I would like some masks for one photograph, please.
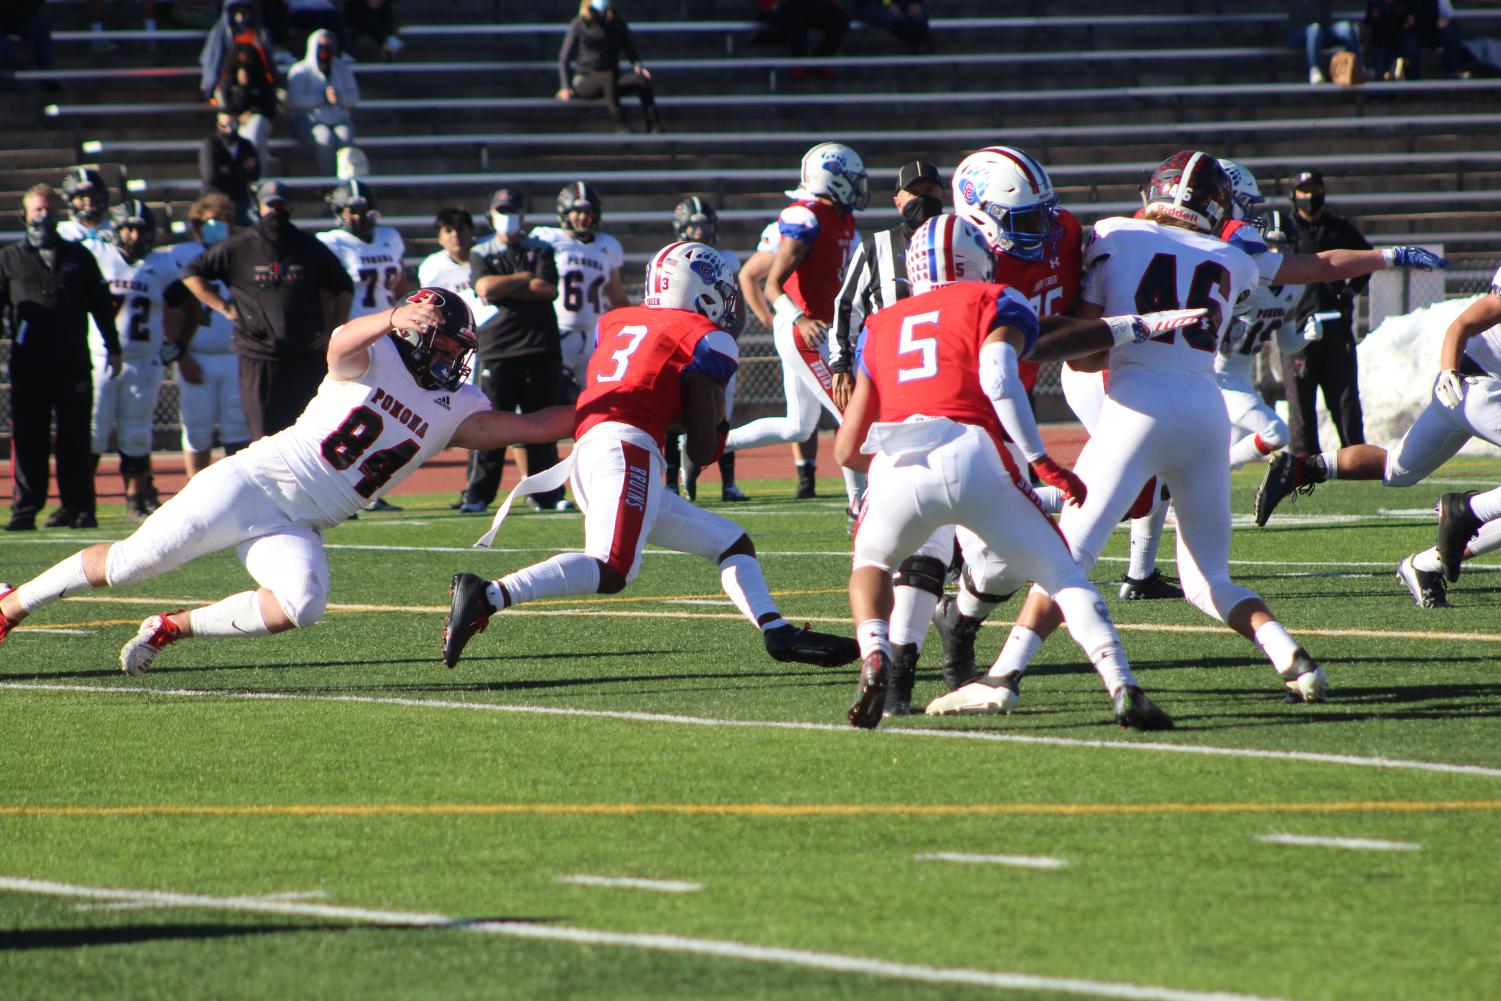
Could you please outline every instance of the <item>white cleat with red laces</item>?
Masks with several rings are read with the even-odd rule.
[[[122,647],[120,655],[121,670],[125,673],[133,676],[146,673],[158,652],[164,647],[182,638],[182,630],[170,620],[169,616],[174,613],[151,616],[143,622],[135,636]]]

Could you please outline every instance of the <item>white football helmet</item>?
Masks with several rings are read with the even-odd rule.
[[[956,213],[976,227],[994,251],[1029,261],[1037,261],[1061,232],[1058,211],[1058,200],[1045,169],[1032,156],[1017,148],[998,146],[983,149],[971,154],[962,161],[953,175],[952,190]]]
[[[1259,214],[1257,206],[1265,201],[1254,175],[1243,165],[1236,161],[1220,158],[1219,163],[1229,177],[1233,188],[1232,205],[1232,218],[1243,222],[1254,222]]]
[[[676,242],[666,246],[653,256],[646,269],[643,305],[647,307],[678,309],[699,313],[732,335],[738,330],[738,292],[727,262],[717,251],[705,244],[693,242]]]
[[[869,202],[868,174],[859,155],[851,148],[841,143],[825,142],[812,147],[802,158],[799,188],[786,193],[791,197],[800,197],[826,195],[845,210],[859,211],[865,209]]]
[[[990,282],[993,276],[994,258],[990,248],[979,230],[968,221],[952,214],[943,214],[925,221],[917,230],[909,243],[906,258],[906,270],[914,295],[961,281]]]

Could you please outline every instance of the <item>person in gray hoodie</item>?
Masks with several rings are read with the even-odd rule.
[[[334,34],[327,30],[319,30],[309,36],[305,58],[293,64],[288,73],[288,102],[293,133],[299,142],[313,147],[320,173],[329,176],[334,174],[337,149],[354,144],[353,111],[360,99],[351,59],[340,52]]]

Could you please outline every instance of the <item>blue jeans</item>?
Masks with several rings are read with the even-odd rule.
[[[1322,49],[1335,47],[1347,49],[1355,54],[1358,61],[1360,53],[1359,36],[1355,23],[1348,21],[1334,21],[1326,24],[1312,23],[1306,25],[1304,40],[1308,69],[1324,69],[1322,62]]]

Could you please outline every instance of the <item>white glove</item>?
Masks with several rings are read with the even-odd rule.
[[[1440,372],[1435,383],[1434,392],[1439,402],[1449,409],[1453,410],[1458,408],[1462,403],[1464,391],[1463,379],[1457,370],[1447,369]]]
[[[1341,314],[1336,311],[1323,312],[1310,314],[1302,330],[1303,340],[1307,343],[1313,343],[1322,340],[1324,331],[1323,326],[1326,321],[1338,319]]]
[[[1105,316],[1101,318],[1111,331],[1115,344],[1140,343],[1158,333],[1197,324],[1208,314],[1207,309],[1201,308],[1157,311],[1138,315]]]

